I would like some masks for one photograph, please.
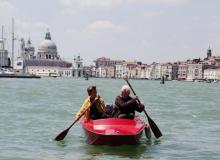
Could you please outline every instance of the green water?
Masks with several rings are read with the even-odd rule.
[[[73,126],[63,142],[55,142],[53,139],[56,135],[71,124],[74,115],[80,107],[83,101],[87,96],[86,89],[89,84],[96,85],[99,93],[105,99],[106,103],[113,103],[114,99],[119,93],[120,87],[126,83],[122,80],[108,79],[90,79],[87,81],[83,79],[0,79],[0,159],[3,160],[50,160],[73,160],[82,159],[103,160],[130,159],[153,159],[157,160],[184,159],[220,159],[220,83],[212,83],[172,82],[167,82],[163,85],[157,81],[135,80],[130,80],[137,94],[146,105],[146,109],[152,118],[157,124],[164,135],[159,141],[154,138],[148,142],[143,134],[140,145],[115,147],[103,146],[93,146],[85,143],[85,137],[79,123]],[[139,114],[146,122],[148,122],[144,114]]]

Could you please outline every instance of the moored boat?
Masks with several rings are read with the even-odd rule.
[[[91,120],[87,123],[84,123],[84,119],[82,117],[81,122],[80,122],[84,130],[87,137],[87,141],[89,144],[98,145],[114,145],[133,144],[138,144],[144,129],[149,127],[138,117],[135,117],[134,120],[127,119],[111,118],[95,120]]]

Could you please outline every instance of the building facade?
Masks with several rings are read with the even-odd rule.
[[[8,55],[8,51],[5,49],[4,44],[4,39],[0,39],[0,68],[3,67],[10,66],[9,61]]]
[[[26,45],[24,41],[25,40],[21,40],[21,57],[18,57],[16,63],[15,69],[21,72],[27,73],[29,74],[33,74],[44,77],[72,77],[72,63],[62,60],[58,54],[56,44],[52,41],[51,37],[50,32],[46,32],[46,34],[45,38],[40,44],[37,51],[37,55],[35,57],[34,53],[35,49],[31,44],[31,42],[29,39]]]
[[[220,68],[215,68],[217,69],[205,69],[204,72],[204,79],[210,80],[214,80],[212,81],[216,80],[220,80]]]
[[[80,78],[78,77],[83,77],[84,76],[83,73],[83,63],[82,59],[79,55],[76,57],[74,57],[73,68],[73,74],[72,72],[73,77]]]
[[[21,56],[20,54],[21,58],[26,59],[34,59],[35,57],[34,58],[35,48],[32,46],[30,38],[25,45],[25,40],[23,38],[19,41],[21,41],[20,45],[21,51]]]
[[[203,73],[205,69],[209,68],[210,65],[200,62],[201,63],[189,64],[188,65],[187,76],[187,80],[192,80],[203,79]]]
[[[187,79],[187,75],[188,65],[185,63],[180,63],[178,66],[178,72],[177,79],[180,80],[186,80]]]

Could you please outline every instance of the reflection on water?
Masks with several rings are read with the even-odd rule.
[[[104,145],[91,145],[86,143],[86,137],[81,135],[76,135],[73,137],[67,137],[67,138],[63,140],[58,142],[54,141],[59,148],[61,147],[61,149],[66,147],[68,148],[74,144],[78,150],[83,151],[84,155],[88,155],[86,157],[82,157],[82,159],[98,159],[102,157],[105,157],[105,159],[109,159],[106,157],[112,157],[134,159],[147,159],[145,158],[151,159],[152,157],[151,152],[155,145],[160,145],[162,140],[158,140],[153,138],[149,140],[144,136],[142,136],[142,137],[139,144],[133,145],[110,146]],[[73,138],[76,140],[71,140]]]
[[[54,139],[54,141],[58,146],[62,147],[66,147],[68,145],[68,141],[64,139],[64,140],[59,141],[55,141]]]
[[[136,145],[131,145],[113,146],[100,146],[88,145],[84,145],[84,149],[88,155],[92,155],[90,156],[92,157],[100,155],[116,155],[122,157],[136,158],[140,158],[142,154],[147,152],[147,151],[150,146],[149,146],[145,144],[140,144]]]
[[[148,158],[152,158],[151,153],[151,147],[153,147],[155,145],[160,145],[161,141],[159,140],[151,139],[153,140],[148,140],[144,137],[142,137],[140,143],[141,144],[131,145],[112,146],[101,145],[103,146],[97,145],[92,145],[86,144],[88,145],[83,145],[81,149],[85,150],[85,153],[90,156],[91,159],[96,159],[96,157],[105,156],[116,156],[126,158],[137,159]]]

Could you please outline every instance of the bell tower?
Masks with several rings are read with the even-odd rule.
[[[74,57],[74,63],[73,67],[74,65],[73,72],[73,77],[78,77],[76,78],[80,77],[83,77],[83,61],[81,60],[83,60],[80,56],[79,54],[78,56]]]
[[[209,45],[209,48],[207,50],[207,58],[210,58],[212,55],[212,51]]]

